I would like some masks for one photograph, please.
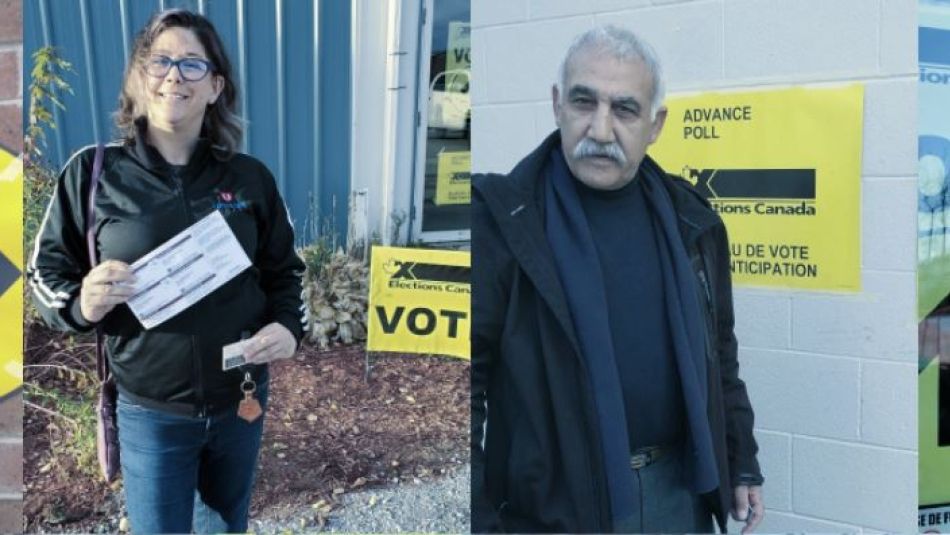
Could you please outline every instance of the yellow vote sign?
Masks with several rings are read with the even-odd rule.
[[[688,179],[722,217],[730,235],[732,280],[743,285],[856,292],[860,290],[860,183],[862,139],[863,85],[826,88],[797,88],[749,92],[725,92],[673,97],[667,100],[668,114],[662,136],[648,151],[666,171]]]
[[[388,247],[372,247],[367,350],[380,351],[446,355],[466,359],[470,359],[470,252]]]
[[[0,150],[0,207],[0,258],[0,397],[5,396],[22,385],[23,340],[22,325],[23,309],[22,305],[23,281],[20,268],[23,264],[22,227],[23,170],[21,160],[6,151]]]
[[[445,151],[438,154],[437,167],[437,175],[435,205],[464,204],[469,204],[471,197],[470,189],[471,181],[471,151],[459,151],[453,152]]]

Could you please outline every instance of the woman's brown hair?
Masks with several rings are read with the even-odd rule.
[[[227,158],[237,152],[243,133],[242,121],[236,112],[237,98],[237,86],[233,77],[231,65],[219,36],[212,24],[202,15],[185,10],[175,9],[156,13],[138,34],[125,70],[119,101],[119,106],[114,115],[115,124],[120,134],[128,143],[137,136],[137,122],[144,119],[145,113],[141,96],[143,88],[144,67],[154,42],[161,33],[170,28],[184,28],[192,31],[204,48],[212,67],[212,74],[222,78],[225,86],[214,104],[208,106],[204,116],[201,135],[208,138]]]

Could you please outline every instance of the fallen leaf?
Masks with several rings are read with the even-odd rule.
[[[312,505],[312,508],[317,512],[318,516],[324,516],[329,514],[332,509],[332,505],[322,499]]]

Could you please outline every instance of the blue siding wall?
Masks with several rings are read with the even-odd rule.
[[[110,114],[116,107],[123,69],[136,34],[155,11],[179,7],[201,12],[213,22],[222,38],[238,79],[242,112],[247,123],[244,150],[265,162],[275,175],[292,216],[300,243],[311,241],[320,229],[329,226],[344,240],[350,184],[351,48],[351,0],[27,0],[24,4],[24,87],[28,87],[32,52],[43,46],[52,44],[76,71],[66,76],[74,93],[59,95],[68,111],[55,113],[58,129],[48,132],[47,158],[58,168],[76,148],[116,137]]]
[[[349,195],[349,166],[352,113],[351,108],[352,93],[351,82],[351,46],[350,33],[352,12],[349,1],[325,0],[323,4],[323,15],[320,23],[321,37],[320,41],[321,55],[319,107],[321,131],[317,146],[318,152],[324,160],[331,158],[345,158],[347,164],[324,169],[329,173],[339,173],[322,182],[319,191],[320,214],[331,214],[331,206],[335,205],[332,211],[336,216],[331,220],[339,235],[345,237]],[[340,27],[347,29],[344,37]]]

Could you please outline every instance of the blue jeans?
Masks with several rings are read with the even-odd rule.
[[[633,470],[640,489],[638,510],[632,517],[620,522],[615,531],[630,533],[714,533],[712,512],[704,497],[695,493],[692,489],[685,461],[686,449],[680,446],[670,448],[666,455],[646,467]]]
[[[137,405],[120,394],[117,407],[121,466],[129,519],[132,531],[138,533],[243,533],[247,531],[249,504],[263,427],[263,416],[250,424],[237,416],[236,409],[202,418],[173,414]],[[266,384],[259,386],[255,397],[266,407],[267,390]]]

